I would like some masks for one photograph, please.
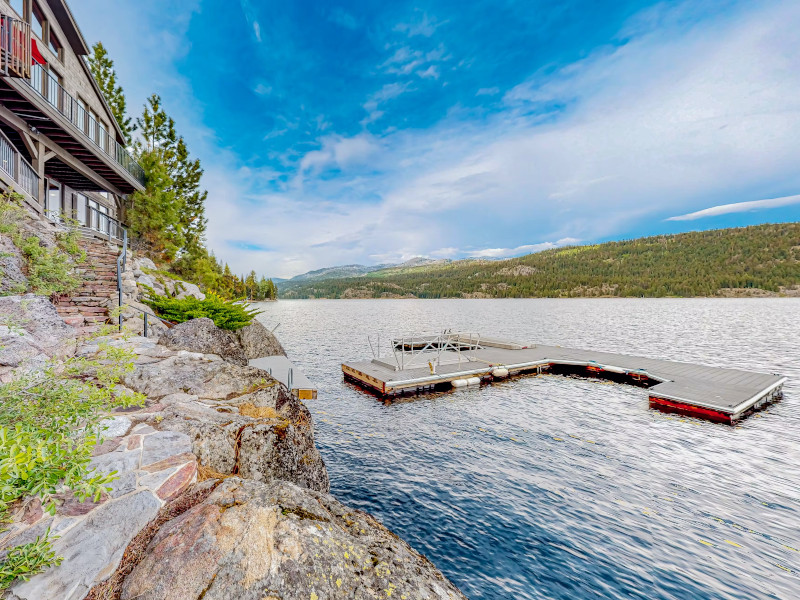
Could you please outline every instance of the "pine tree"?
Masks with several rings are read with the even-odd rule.
[[[97,42],[93,47],[88,60],[91,71],[102,92],[117,123],[122,131],[126,146],[131,143],[131,135],[136,126],[131,126],[131,118],[126,116],[126,99],[122,87],[117,82],[113,61],[109,57],[106,50],[101,42]]]
[[[245,293],[246,298],[251,301],[257,299],[257,288],[256,275],[255,271],[251,271],[247,276],[244,281]]]

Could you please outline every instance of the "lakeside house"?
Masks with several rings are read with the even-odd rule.
[[[126,148],[124,137],[90,70],[87,60],[90,50],[65,0],[0,0],[0,154],[0,188],[20,193],[31,209],[57,224],[63,216],[77,220],[87,235],[119,242],[123,235],[119,220],[122,197],[144,188],[144,172]]]

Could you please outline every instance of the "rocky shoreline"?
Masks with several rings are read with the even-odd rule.
[[[115,411],[104,423],[103,441],[95,449],[91,464],[99,473],[118,472],[109,492],[96,501],[80,502],[70,491],[59,495],[56,513],[51,516],[34,497],[14,506],[12,524],[0,537],[0,561],[9,548],[33,541],[49,529],[57,538],[52,547],[65,560],[26,581],[17,581],[6,593],[10,600],[93,600],[119,598],[126,600],[302,600],[387,598],[453,600],[466,598],[430,562],[368,514],[342,505],[329,492],[328,471],[315,445],[312,419],[308,409],[274,378],[247,363],[248,359],[283,351],[270,332],[257,321],[236,334],[218,329],[209,319],[196,319],[176,326],[156,339],[118,333],[93,339],[79,338],[45,298],[30,296],[0,298],[0,311],[17,310],[21,331],[0,330],[0,346],[13,340],[15,349],[0,352],[0,369],[7,381],[17,368],[38,369],[45,360],[73,356],[96,358],[102,345],[132,351],[136,368],[124,377],[122,388],[146,395],[144,407]]]

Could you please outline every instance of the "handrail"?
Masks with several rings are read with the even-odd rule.
[[[121,310],[123,305],[122,273],[126,268],[127,254],[128,236],[127,229],[123,227],[123,250],[117,258],[117,278],[118,300],[118,304],[120,311],[118,318],[119,322],[119,331],[122,332],[122,327],[123,319]]]
[[[87,199],[87,220],[86,227],[93,230],[106,235],[111,242],[112,237],[116,239],[123,239],[124,235],[120,236],[120,231],[125,229],[118,220],[92,206],[89,205]],[[105,230],[101,224],[105,220]]]
[[[0,168],[27,193],[35,200],[39,202],[39,178],[32,166],[27,162],[17,150],[4,133],[0,130]]]
[[[160,321],[169,328],[173,327],[174,323],[171,322],[150,312],[143,310],[128,303],[125,303],[121,306],[128,306],[128,307],[138,311],[144,315],[144,320],[143,337],[148,337],[148,315]],[[121,320],[121,314],[120,317]]]
[[[31,77],[27,81],[31,88],[60,113],[70,121],[82,134],[127,171],[141,184],[145,184],[144,170],[129,153],[125,147],[118,143],[114,137],[70,94],[63,87],[53,75],[46,71],[41,65],[35,64],[31,69]]]
[[[13,77],[26,78],[30,76],[31,56],[31,29],[30,24],[24,21],[1,13],[0,18],[0,74]]]

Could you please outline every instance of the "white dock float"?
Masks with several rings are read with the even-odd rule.
[[[278,355],[278,356],[263,357],[249,360],[249,365],[258,368],[267,372],[275,379],[284,385],[300,400],[308,400],[317,398],[317,390],[310,380],[286,357]]]
[[[650,407],[726,423],[733,423],[754,411],[781,399],[785,377],[746,370],[725,368],[608,353],[533,344],[521,344],[481,337],[475,334],[446,333],[433,336],[416,336],[391,340],[392,353],[385,357],[341,364],[346,379],[383,397],[420,393],[452,387],[464,387],[478,379],[484,382],[519,374],[548,372],[602,378],[648,388]]]

